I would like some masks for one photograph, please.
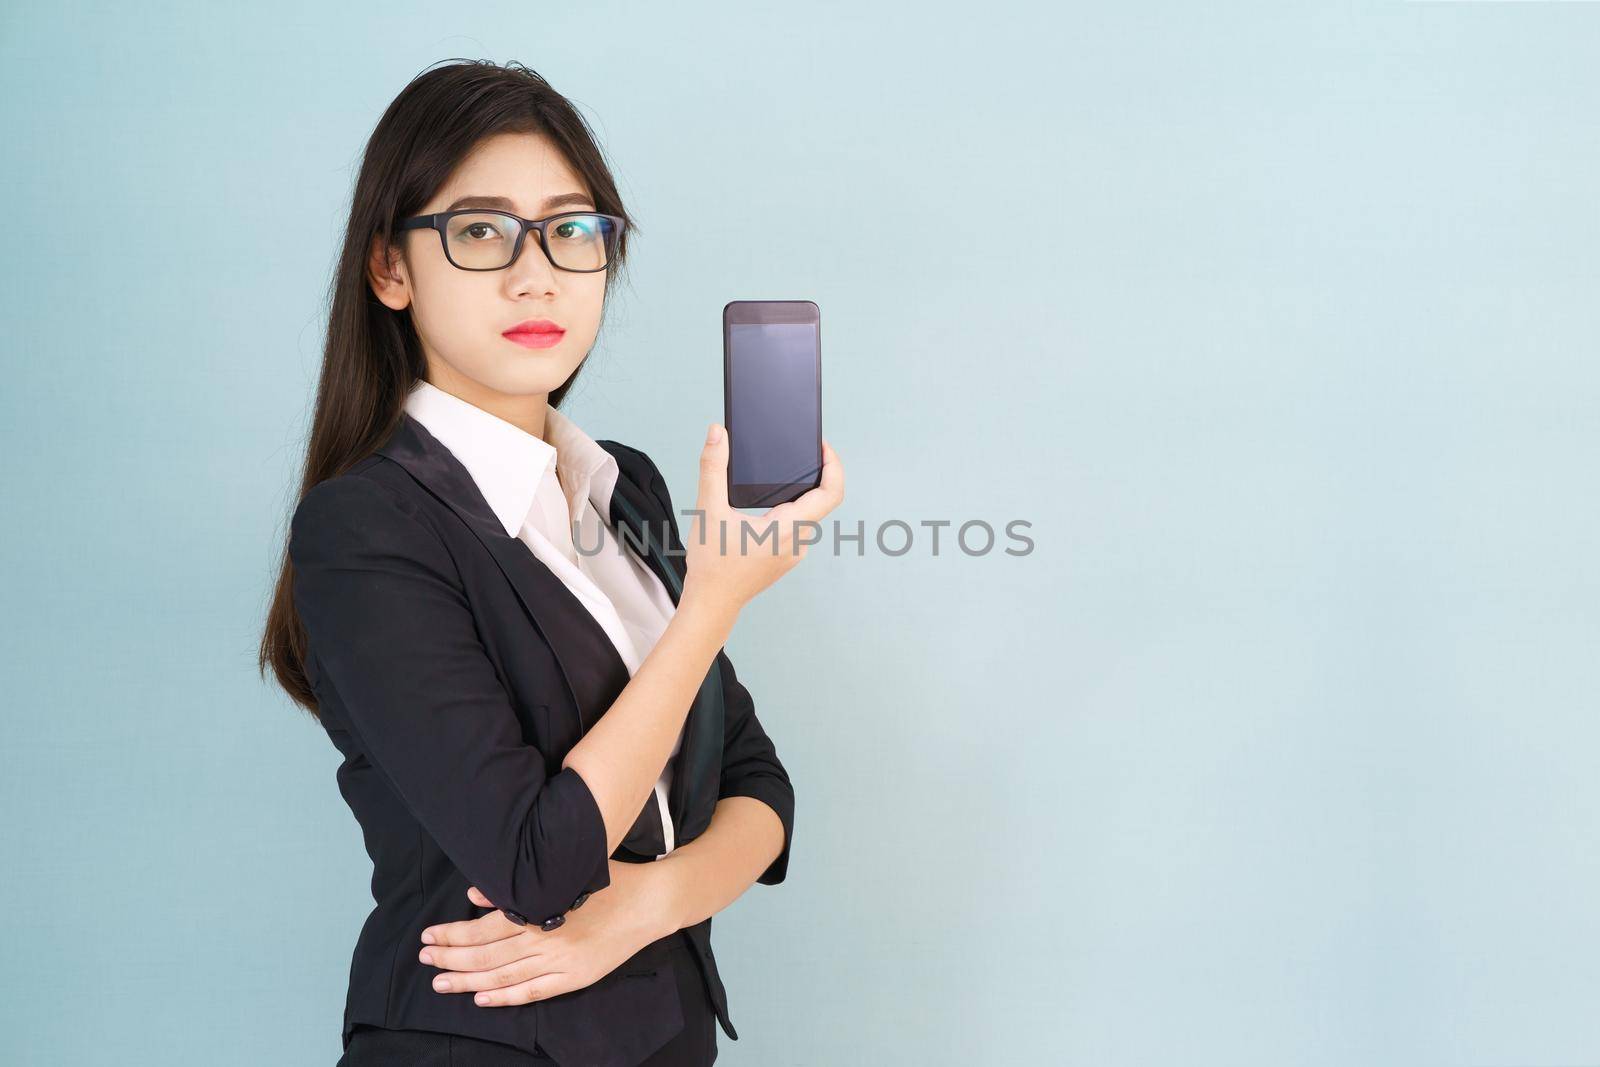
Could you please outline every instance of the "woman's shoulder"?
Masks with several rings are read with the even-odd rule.
[[[290,521],[290,547],[292,556],[297,545],[334,538],[346,542],[379,538],[392,542],[414,538],[424,527],[419,521],[417,504],[406,491],[407,479],[395,477],[395,463],[375,453],[360,460],[341,473],[317,482],[301,498]]]
[[[372,454],[358,461],[339,474],[324,479],[311,486],[304,495],[297,510],[314,511],[324,507],[358,508],[376,506],[396,507],[402,505],[402,497],[397,480],[386,476],[388,468],[394,465],[379,454]]]

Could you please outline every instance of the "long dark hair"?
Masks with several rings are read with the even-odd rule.
[[[624,209],[611,172],[589,126],[573,105],[537,73],[516,62],[500,65],[484,60],[451,60],[420,73],[399,93],[378,122],[366,146],[353,194],[342,253],[330,286],[330,306],[322,367],[297,503],[313,485],[341,473],[372,452],[400,425],[406,394],[427,368],[409,311],[395,312],[376,298],[366,276],[374,240],[391,244],[397,219],[417,213],[482,139],[502,133],[541,133],[558,148],[587,187],[597,211],[624,217],[613,267],[605,277],[607,294],[624,262],[629,233],[638,229]],[[269,666],[292,699],[316,717],[319,709],[303,669],[306,636],[292,601],[292,571],[286,539],[257,661],[263,678]],[[558,406],[577,376],[577,372],[549,396],[551,406]]]

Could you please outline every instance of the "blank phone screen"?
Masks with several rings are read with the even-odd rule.
[[[819,443],[818,329],[810,323],[729,324],[729,384],[733,425],[729,425],[731,481],[736,484],[793,484],[815,480],[819,472]]]

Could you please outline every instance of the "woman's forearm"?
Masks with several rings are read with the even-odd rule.
[[[574,769],[594,795],[606,827],[607,854],[614,852],[633,824],[667,762],[697,692],[731,632],[739,609],[723,597],[697,595],[693,584],[686,586],[671,620],[640,667],[612,705],[567,754],[562,765]]]
[[[761,800],[745,796],[729,796],[718,801],[709,827],[695,839],[679,847],[651,866],[661,870],[672,931],[693,925],[727,907],[744,892],[780,854],[784,838],[784,825],[775,811]]]

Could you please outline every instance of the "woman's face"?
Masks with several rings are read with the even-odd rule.
[[[541,423],[547,395],[568,380],[591,348],[602,318],[606,271],[586,273],[556,269],[546,258],[535,233],[527,233],[516,261],[501,271],[460,270],[447,260],[438,230],[419,229],[398,233],[400,255],[385,259],[375,242],[368,276],[377,298],[396,311],[409,307],[433,384],[516,423],[534,415]],[[596,209],[589,192],[552,143],[539,134],[502,134],[484,140],[417,214],[429,214],[461,207],[502,207],[525,218],[538,219],[564,211]],[[566,331],[552,347],[530,348],[503,336],[503,331],[536,318],[550,321]],[[464,198],[505,197],[510,204],[460,203]]]

